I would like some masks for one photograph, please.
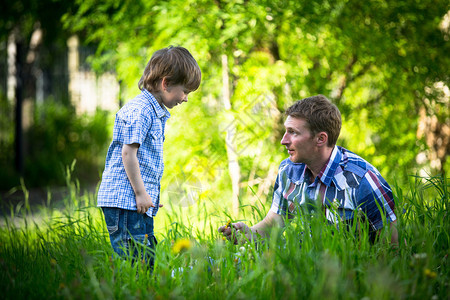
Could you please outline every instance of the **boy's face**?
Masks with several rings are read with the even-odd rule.
[[[182,85],[173,85],[175,86],[166,87],[166,88],[162,90],[161,97],[162,104],[168,108],[170,109],[177,105],[188,101],[188,94],[191,92]]]

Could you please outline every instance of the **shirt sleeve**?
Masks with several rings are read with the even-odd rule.
[[[387,183],[382,177],[369,170],[362,179],[359,186],[357,196],[357,201],[358,205],[366,215],[373,230],[380,230],[383,226],[383,219],[385,219],[387,223],[392,222],[396,220],[396,216],[394,212],[394,204],[393,195],[391,189]]]
[[[275,213],[281,215],[285,216],[289,208],[293,208],[293,201],[289,201],[285,198],[284,191],[290,183],[290,181],[285,171],[285,164],[283,161],[280,165],[277,176],[274,186],[274,191],[273,193],[272,202],[270,210]],[[289,207],[290,204],[292,207]]]
[[[282,186],[280,183],[280,173],[278,173],[274,186],[274,191],[273,193],[272,202],[270,210],[275,213],[285,215],[286,212],[284,208],[284,212],[282,203],[283,199],[282,192]]]
[[[136,143],[140,145],[143,143],[152,125],[151,118],[141,109],[134,108],[129,110],[120,110],[116,117],[117,134],[113,136],[115,140],[120,142],[124,144],[132,144]]]

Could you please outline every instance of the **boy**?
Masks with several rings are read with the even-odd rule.
[[[198,89],[201,79],[201,72],[197,63],[188,50],[182,47],[170,47],[155,52],[148,63],[138,85],[141,93],[121,108],[116,115],[113,133],[113,140],[108,149],[104,171],[98,193],[98,205],[103,211],[112,246],[115,252],[121,256],[133,255],[133,259],[142,259],[153,269],[156,241],[153,230],[153,218],[163,205],[159,203],[160,183],[163,172],[163,145],[165,124],[170,115],[167,109],[187,101],[189,93]],[[138,257],[137,244],[143,245],[146,249],[144,257]]]

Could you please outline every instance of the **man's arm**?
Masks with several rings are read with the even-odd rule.
[[[130,182],[135,193],[136,201],[137,212],[142,214],[146,213],[149,207],[154,207],[150,195],[146,191],[140,172],[139,163],[137,157],[137,152],[139,148],[139,144],[124,144],[122,150],[122,159],[127,176]]]
[[[387,225],[383,221],[383,213],[389,223],[391,235],[390,243],[394,246],[398,245],[398,232],[396,226],[395,204],[391,188],[389,186],[385,180],[379,175],[370,170],[364,175],[364,176],[360,183],[357,202],[360,204],[367,217],[375,230],[378,237],[382,231],[382,228]]]
[[[398,247],[398,237],[397,224],[397,220],[390,222],[390,224],[391,240],[391,246],[396,247]]]
[[[229,240],[234,242],[235,244],[239,243],[236,235],[236,231],[240,233],[245,235],[248,240],[253,240],[259,235],[263,237],[267,237],[271,230],[274,226],[283,227],[284,225],[284,221],[283,216],[275,213],[269,210],[269,211],[265,218],[258,223],[251,227],[248,227],[245,223],[241,222],[231,224],[229,227],[225,226],[221,226],[218,230],[220,232]]]

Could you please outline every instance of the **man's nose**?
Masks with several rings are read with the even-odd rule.
[[[287,139],[287,135],[286,132],[283,136],[282,141],[281,139],[281,144],[284,145],[285,145],[289,144],[288,137]]]

